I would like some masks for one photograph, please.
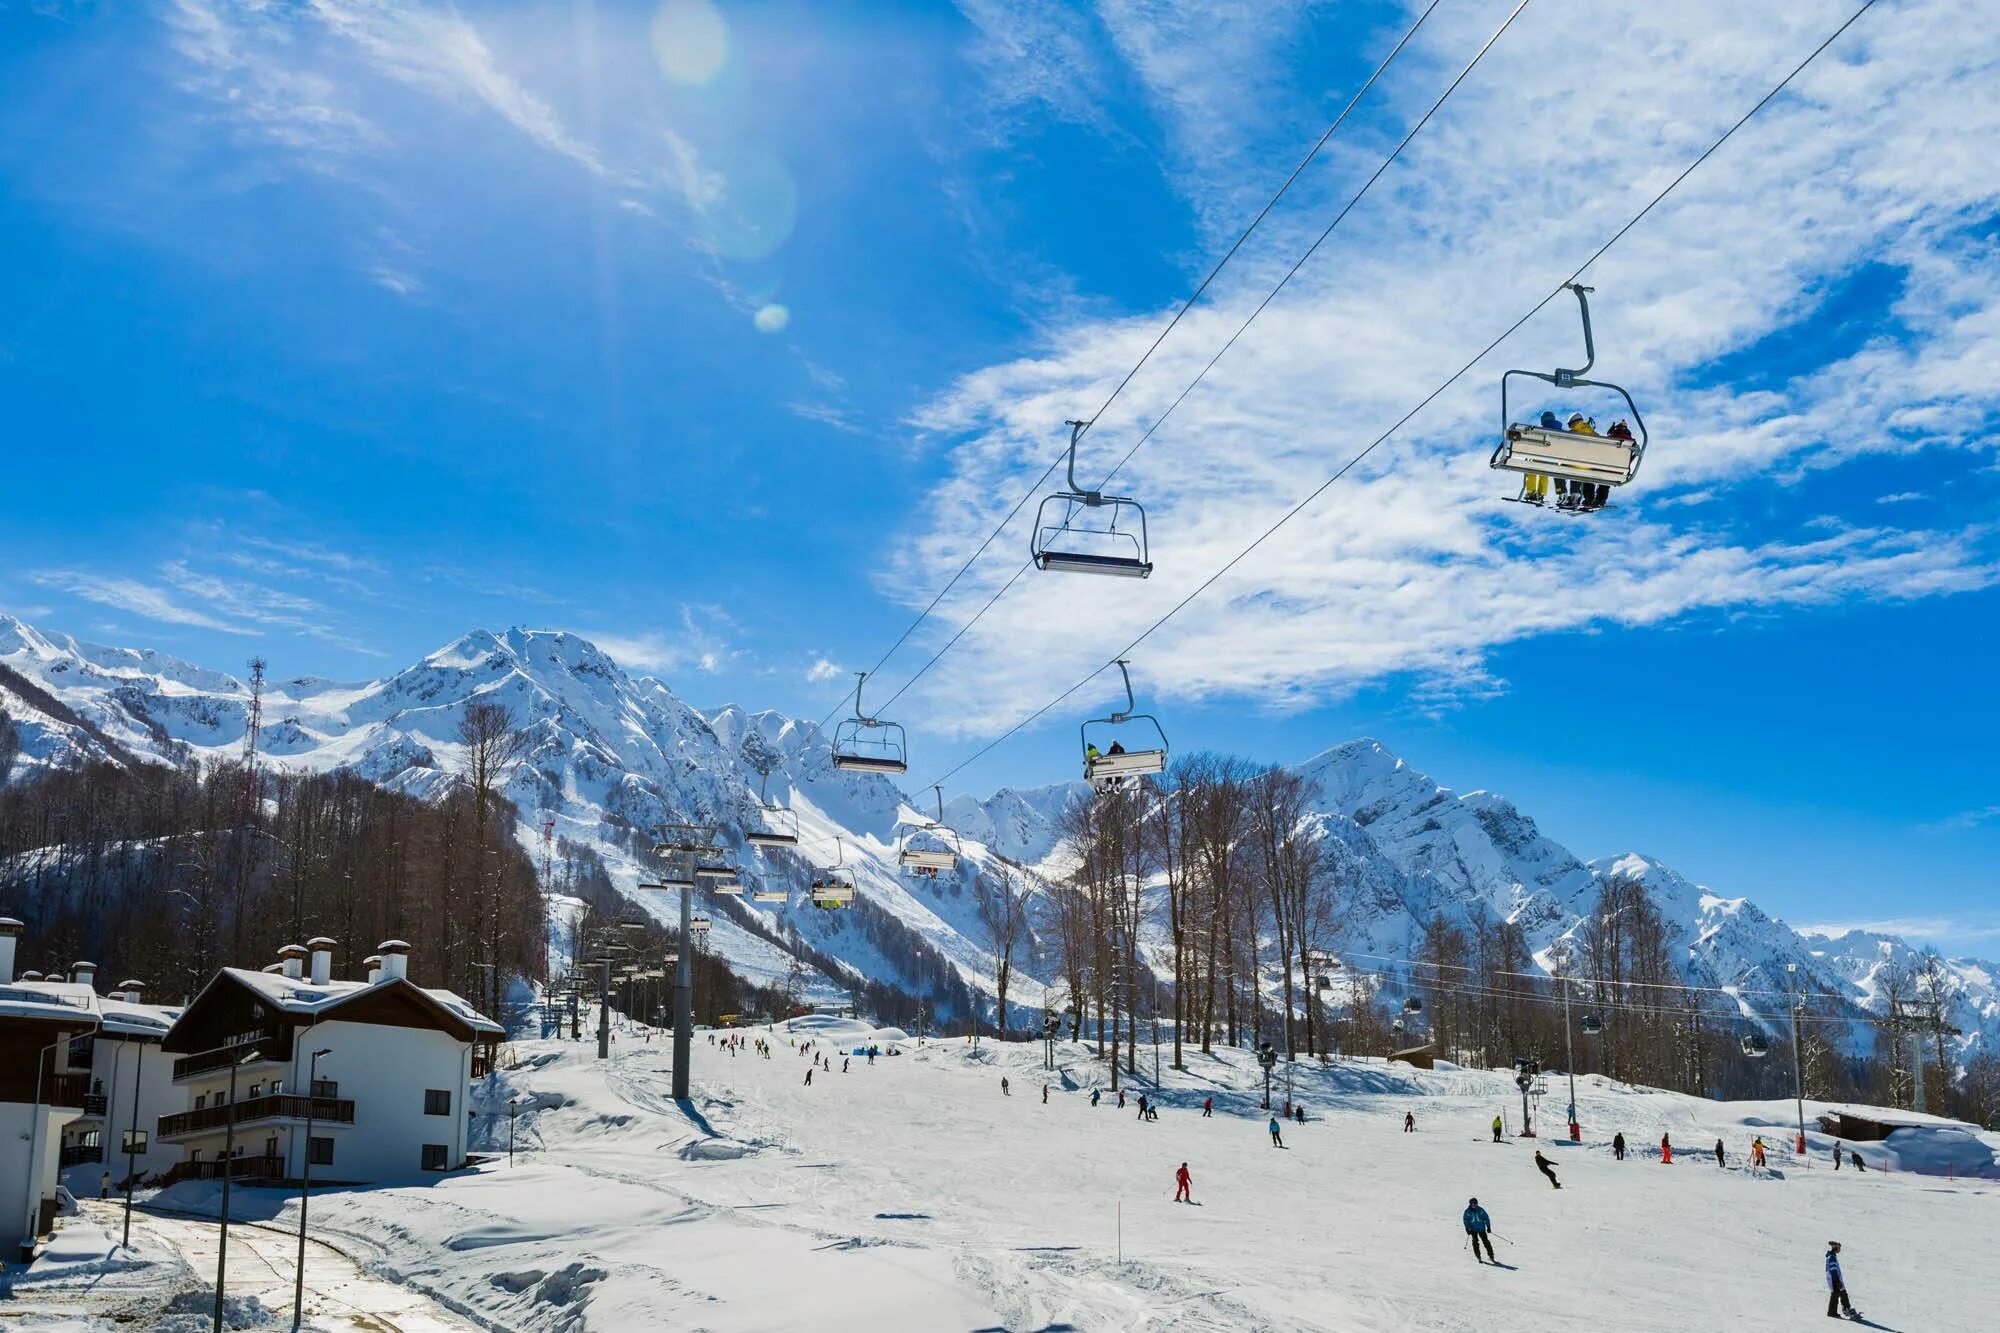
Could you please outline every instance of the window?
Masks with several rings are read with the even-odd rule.
[[[332,1165],[334,1160],[334,1142],[332,1138],[315,1136],[309,1139],[309,1160],[311,1165],[318,1166]]]
[[[248,1099],[253,1099],[258,1098],[262,1093],[264,1085],[260,1082],[254,1082],[249,1085],[246,1095]]]
[[[424,1144],[422,1148],[422,1169],[430,1171],[443,1171],[448,1169],[448,1146],[440,1144]]]
[[[279,1142],[276,1136],[266,1137],[264,1154],[265,1158],[275,1158],[278,1154]]]
[[[430,1089],[425,1092],[424,1110],[427,1115],[445,1116],[451,1114],[451,1094],[449,1090]]]
[[[338,1097],[338,1080],[322,1079],[313,1079],[310,1084],[312,1097],[329,1099]]]
[[[207,1103],[207,1093],[197,1094],[194,1103],[194,1109],[200,1110],[205,1108]]]

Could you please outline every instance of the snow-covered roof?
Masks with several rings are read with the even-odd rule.
[[[1978,1131],[1978,1126],[1962,1121],[1912,1111],[1869,1107],[1835,1107],[1828,1114],[1895,1128],[1949,1128]]]
[[[16,1018],[57,1021],[94,1025],[101,1019],[100,1000],[88,984],[57,981],[16,981],[0,986],[0,1018]]]
[[[107,1034],[136,1036],[152,1038],[162,1037],[182,1012],[179,1006],[155,1005],[106,997],[99,1001],[102,1015],[102,1030]]]
[[[316,984],[309,979],[238,968],[224,968],[223,973],[251,990],[274,1007],[286,1012],[304,1015],[322,1014],[363,993],[400,982],[395,978],[383,978],[374,983],[348,980],[334,980]],[[448,990],[410,986],[446,1010],[455,1018],[483,1034],[504,1036],[504,1031],[498,1023],[479,1012],[462,997]]]

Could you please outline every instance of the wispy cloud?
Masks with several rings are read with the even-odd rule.
[[[260,632],[256,628],[232,623],[202,610],[183,605],[167,589],[125,577],[109,576],[74,570],[45,570],[31,575],[34,582],[98,604],[113,607],[157,622],[182,625],[239,635],[253,636]]]
[[[1919,826],[1924,832],[1952,832],[1969,830],[2000,821],[2000,805],[1990,805],[1961,812],[1939,820]]]
[[[1926,498],[1922,492],[1907,491],[1888,494],[1877,497],[1875,503],[1883,505],[1890,505],[1917,501]]]
[[[862,434],[862,428],[855,422],[852,410],[829,403],[806,401],[797,401],[787,405],[789,411],[795,416],[824,425],[847,434]]]
[[[581,629],[572,631],[588,639],[629,670],[664,676],[689,669],[710,675],[742,662],[749,654],[735,642],[736,624],[721,608],[689,604],[681,607],[677,631],[647,630],[634,631]]]

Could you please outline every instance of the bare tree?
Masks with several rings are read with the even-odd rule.
[[[515,728],[511,712],[502,703],[478,699],[467,705],[457,728],[457,738],[463,748],[463,780],[473,800],[471,887],[474,912],[474,948],[482,986],[490,982],[496,989],[491,1002],[497,1007],[497,974],[494,964],[504,951],[508,924],[499,910],[499,887],[494,881],[496,867],[489,854],[488,826],[506,771],[527,751],[528,734]]]
[[[1026,930],[1026,902],[1012,868],[1003,861],[995,872],[979,874],[975,884],[976,905],[980,920],[988,935],[996,959],[997,976],[998,1024],[1003,1035],[1008,1029],[1008,996],[1015,951]]]

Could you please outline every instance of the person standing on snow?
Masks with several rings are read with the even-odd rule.
[[[1142,1120],[1146,1119],[1147,1099],[1146,1095],[1142,1093],[1137,1096],[1137,1119]]]
[[[1176,1173],[1177,1190],[1174,1201],[1192,1203],[1191,1194],[1191,1178],[1187,1163],[1183,1161]]]
[[[1117,1105],[1118,1109],[1124,1109],[1126,1101],[1125,1093],[1122,1088],[1117,1091]]]
[[[1661,1144],[1661,1158],[1662,1164],[1672,1164],[1672,1151],[1669,1134],[1663,1133]]]
[[[850,1057],[844,1057],[842,1069],[843,1074],[848,1072]]]
[[[809,1067],[805,1076],[804,1082],[804,1086],[811,1086],[814,1071],[813,1067]]]
[[[1101,1094],[1101,1090],[1097,1088],[1093,1088],[1091,1094],[1090,1101],[1090,1105],[1094,1108],[1098,1105]]]
[[[1275,1114],[1269,1121],[1268,1128],[1274,1147],[1283,1148],[1279,1122]]]
[[[1462,1214],[1463,1225],[1469,1237],[1476,1262],[1492,1261],[1498,1263],[1491,1244],[1491,1226],[1490,1217],[1475,1197],[1470,1199],[1467,1207]],[[1484,1244],[1486,1260],[1480,1259],[1480,1246]]]
[[[1554,1188],[1560,1190],[1562,1186],[1552,1170],[1554,1164],[1552,1159],[1547,1158],[1538,1148],[1534,1155],[1534,1162],[1539,1171],[1546,1177]]]
[[[1751,1165],[1755,1168],[1764,1168],[1766,1164],[1766,1150],[1760,1135],[1754,1139],[1751,1151]]]
[[[1411,1132],[1415,1132],[1415,1124],[1413,1112],[1406,1112],[1403,1125],[1403,1131],[1407,1133]]]
[[[1833,1167],[1836,1172],[1841,1169],[1842,1147],[1842,1142],[1837,1140],[1833,1148]]]
[[[1001,1081],[1003,1096],[1011,1096],[1009,1081],[1007,1077],[1003,1076]]]
[[[1498,1143],[1502,1141],[1503,1127],[1503,1121],[1501,1116],[1496,1114],[1491,1123],[1492,1141]]]
[[[1614,1135],[1612,1146],[1615,1160],[1623,1161],[1626,1154],[1626,1145],[1622,1131]]]
[[[1722,1169],[1726,1167],[1724,1144],[1719,1137],[1715,1146],[1715,1156],[1718,1167]]]
[[[1829,1295],[1826,1313],[1828,1317],[1838,1317],[1843,1311],[1850,1320],[1858,1318],[1845,1287],[1839,1259],[1841,1244],[1837,1241],[1829,1241],[1825,1260],[1825,1274]]]
[[[1203,1111],[1203,1118],[1212,1118],[1213,1104],[1213,1098],[1211,1094],[1210,1096],[1205,1097]]]

